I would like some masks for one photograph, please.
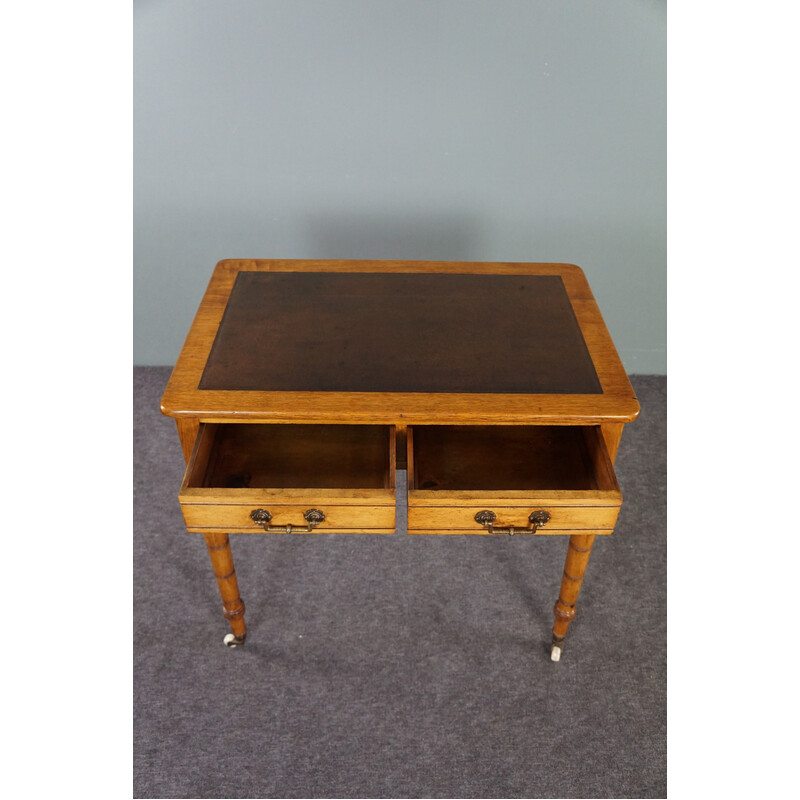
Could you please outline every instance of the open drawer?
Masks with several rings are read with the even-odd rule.
[[[178,497],[189,532],[210,533],[307,533],[393,533],[395,529],[395,434],[392,426],[222,423],[203,423],[200,428]]]
[[[611,534],[623,500],[599,426],[416,426],[407,430],[408,480],[408,532],[412,534],[485,534],[489,533],[586,534]]]

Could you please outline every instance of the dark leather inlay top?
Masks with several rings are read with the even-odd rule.
[[[205,390],[567,394],[600,394],[602,389],[560,276],[365,273],[243,272],[238,275],[198,388]]]

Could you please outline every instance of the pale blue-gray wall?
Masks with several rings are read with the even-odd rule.
[[[221,258],[344,258],[570,262],[583,266],[628,372],[666,374],[666,2],[655,0],[139,0],[134,3],[134,364],[165,365],[174,363],[214,265]]]

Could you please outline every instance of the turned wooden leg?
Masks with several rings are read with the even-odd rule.
[[[554,662],[559,660],[563,649],[563,643],[569,624],[574,617],[576,604],[594,540],[594,535],[576,535],[570,535],[569,544],[559,597],[554,608],[555,622],[553,630],[553,639],[551,647],[551,658]]]
[[[246,633],[244,618],[245,607],[239,592],[228,535],[223,533],[208,533],[204,536],[223,603],[223,613],[230,623],[233,633],[226,635],[224,641],[227,646],[233,647],[244,644]]]

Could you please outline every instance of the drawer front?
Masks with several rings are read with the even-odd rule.
[[[507,427],[476,426],[466,427],[441,426],[409,429],[407,436],[407,455],[409,475],[408,533],[443,534],[465,534],[534,533],[538,535],[611,534],[623,500],[599,428]],[[529,518],[535,512],[544,512],[534,527]]]
[[[492,511],[495,516],[492,525],[495,532],[507,532],[500,529],[512,527],[520,534],[532,527],[529,518],[532,512],[545,511],[550,515],[546,523],[536,527],[536,535],[549,535],[581,533],[611,534],[619,514],[619,506],[556,506],[544,499],[538,502],[534,498],[529,505],[510,507],[486,498],[485,502],[451,506],[432,506],[416,505],[410,497],[408,513],[408,533],[438,533],[487,534],[491,532],[484,525],[476,520],[476,516],[485,511]]]
[[[395,501],[394,430],[390,427],[249,424],[243,423],[201,424],[179,495],[179,499],[187,528],[192,533],[393,533],[395,529]]]
[[[301,504],[285,504],[265,502],[250,502],[243,505],[228,503],[211,504],[182,502],[181,506],[188,531],[200,533],[218,532],[239,533],[278,533],[282,532],[301,533],[395,533],[395,505],[335,505],[335,499],[328,497]],[[304,514],[311,509],[321,511],[325,518],[309,530]],[[266,524],[270,530],[265,530],[263,523],[259,524],[250,516],[256,510],[267,510],[272,517]]]

